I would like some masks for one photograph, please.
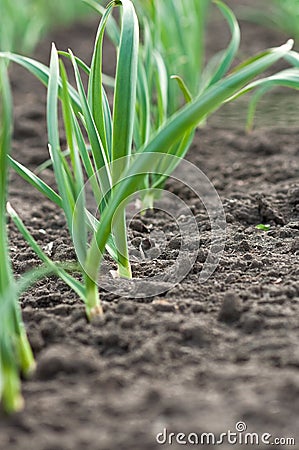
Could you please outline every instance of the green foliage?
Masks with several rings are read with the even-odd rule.
[[[7,187],[9,154],[11,146],[12,103],[7,73],[7,67],[2,59],[0,65],[0,191],[0,246],[1,250],[0,267],[0,402],[7,413],[18,411],[24,406],[21,391],[20,374],[24,377],[30,376],[35,368],[35,363],[22,318],[19,302],[19,296],[38,280],[50,274],[55,274],[64,280],[79,296],[86,298],[83,288],[77,280],[73,279],[60,264],[54,263],[48,258],[30,234],[20,218],[7,201]],[[27,273],[16,280],[13,274],[9,252],[7,229],[6,209],[13,220],[26,239],[44,263],[44,265]]]
[[[242,3],[240,6],[240,16],[246,19],[262,25],[271,28],[285,32],[289,36],[296,40],[296,44],[299,39],[299,0],[259,0],[258,8],[248,7],[242,7]]]
[[[270,230],[271,226],[268,224],[264,225],[266,224],[257,224],[255,228],[259,230],[264,231],[266,232]]]
[[[298,44],[299,38],[299,0],[275,0],[269,1],[264,0],[259,3],[259,8],[247,7],[240,6],[240,16],[255,23],[277,30],[284,32],[289,36],[295,39],[295,43]],[[297,70],[293,74],[290,70],[270,78],[267,83],[263,83],[256,91],[250,100],[247,119],[247,131],[251,131],[253,127],[255,114],[259,102],[263,96],[276,86],[281,85],[298,89]],[[297,69],[299,66],[299,62],[298,53],[294,52],[290,52],[285,59]],[[287,80],[287,84],[284,82],[280,83],[282,79]]]
[[[54,0],[50,1],[44,0],[0,0],[1,21],[0,34],[0,50],[9,51],[17,51],[23,53],[30,53],[43,35],[51,28],[55,26],[69,23],[83,14],[87,13],[88,9],[82,0]]]
[[[206,28],[208,14],[212,1],[182,0],[136,0],[135,3],[142,27],[142,44],[139,55],[136,112],[134,131],[134,142],[137,149],[144,145],[152,138],[163,123],[183,106],[226,75],[237,53],[240,40],[240,30],[234,14],[225,4],[219,1],[214,2],[227,22],[231,33],[231,40],[227,48],[215,55],[209,63],[205,65],[205,50]],[[147,191],[143,198],[144,207],[152,206],[154,201],[153,194],[147,189],[152,188],[152,192],[157,192],[156,188],[163,188],[166,177],[158,172],[145,178],[144,187]],[[193,140],[195,127],[185,132],[184,137],[164,151],[180,158],[185,156]],[[120,31],[115,20],[110,17],[108,33],[112,42],[118,47]],[[104,9],[98,6],[93,0],[88,2],[102,15]]]
[[[136,0],[135,2],[140,19],[143,24],[144,32],[145,46],[151,45],[159,52],[163,59],[168,76],[175,75],[179,75],[184,81],[193,96],[198,93],[202,80],[202,73],[204,65],[205,49],[205,38],[208,10],[212,0],[204,0],[200,1],[196,0]],[[180,105],[177,101],[181,99],[175,83],[169,83],[168,88],[168,93],[169,111],[171,115]],[[148,48],[146,57],[151,56]]]
[[[296,40],[296,43],[299,39],[299,0],[274,0],[273,17],[274,26],[284,31]]]
[[[1,116],[0,139],[0,246],[1,250],[0,269],[0,315],[1,319],[0,334],[0,399],[3,399],[5,407],[8,411],[19,409],[22,405],[22,400],[20,390],[20,384],[16,362],[14,344],[14,337],[16,336],[15,319],[17,304],[16,300],[13,295],[14,283],[8,250],[8,243],[6,217],[7,177],[7,154],[10,148],[11,134],[11,102],[9,86],[5,64],[1,60],[0,67],[0,110]]]
[[[21,314],[18,298],[20,293],[24,287],[28,285],[24,278],[18,281],[15,280],[12,271],[8,248],[8,242],[6,216],[7,182],[7,172],[8,161],[7,156],[10,150],[11,140],[11,122],[12,118],[10,89],[7,74],[7,69],[3,61],[0,61],[0,115],[1,119],[0,128],[0,246],[1,250],[0,267],[0,401],[3,405],[6,412],[12,412],[21,409],[23,405],[20,382],[20,373],[27,377],[34,370],[35,364],[32,352],[27,337]],[[46,273],[43,269],[30,275],[31,282]]]

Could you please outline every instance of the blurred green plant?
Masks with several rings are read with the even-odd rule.
[[[19,303],[19,296],[32,284],[42,277],[49,274],[50,270],[43,266],[30,272],[16,280],[13,274],[8,245],[6,204],[7,201],[8,157],[11,145],[11,128],[12,118],[10,86],[8,80],[6,64],[0,60],[0,186],[0,247],[1,251],[0,266],[0,400],[6,412],[12,412],[22,409],[23,401],[21,393],[20,374],[27,378],[34,370],[35,363],[31,348],[28,341]],[[28,230],[24,229],[29,235]]]
[[[19,302],[20,296],[37,281],[45,276],[54,275],[58,276],[76,292],[81,298],[85,299],[83,288],[79,282],[66,271],[77,267],[51,261],[38,244],[7,200],[8,165],[11,146],[12,118],[12,106],[10,86],[8,79],[6,63],[0,59],[0,247],[1,251],[0,266],[0,402],[5,412],[10,413],[22,409],[23,405],[21,390],[20,376],[27,377],[31,375],[35,368],[35,362],[22,318],[22,314]],[[17,227],[44,264],[26,273],[16,279],[13,273],[9,249],[7,226],[7,217],[6,210]]]
[[[240,1],[240,17],[258,24],[277,30],[283,31],[289,36],[296,40],[296,44],[299,40],[299,0],[260,0],[256,6],[244,7]]]
[[[299,0],[260,0],[257,7],[251,7],[244,6],[241,1],[237,12],[239,17],[241,18],[266,27],[284,32],[295,40],[295,44],[299,44]],[[284,74],[270,77],[266,83],[256,84],[256,89],[249,102],[246,128],[249,133],[253,129],[256,112],[259,103],[263,96],[275,87],[283,85],[282,79]],[[299,69],[299,58],[298,53],[291,51],[285,57],[286,61],[295,67]],[[291,87],[298,89],[297,80],[295,74]],[[289,71],[288,77],[290,83],[293,74]]]
[[[0,115],[1,119],[0,134],[0,246],[1,250],[0,269],[0,398],[3,402],[7,411],[19,410],[22,406],[22,399],[20,391],[19,369],[25,372],[30,372],[34,365],[34,359],[28,343],[26,333],[21,320],[15,281],[12,272],[8,249],[7,225],[6,220],[7,178],[7,166],[8,164],[7,155],[10,148],[11,132],[11,100],[10,91],[5,64],[2,60],[0,63]]]
[[[207,19],[211,0],[162,0],[136,0],[135,3],[138,14],[144,30],[144,43],[145,59],[150,63],[151,55],[151,47],[160,53],[163,60],[168,77],[172,75],[177,75],[183,81],[191,95],[194,96],[200,91],[203,80],[203,72],[205,60],[205,46]],[[175,82],[168,83],[168,110],[169,114],[174,113],[180,105],[181,97]]]
[[[12,120],[12,103],[7,71],[7,64],[2,60],[0,64],[0,247],[1,251],[0,266],[0,402],[4,410],[9,413],[22,409],[23,405],[21,390],[20,375],[27,377],[34,371],[35,363],[23,321],[19,300],[20,295],[30,286],[40,278],[53,273],[59,273],[68,279],[68,274],[63,269],[50,261],[35,241],[10,205],[8,203],[8,210],[14,221],[18,222],[25,236],[29,239],[39,255],[46,264],[26,274],[16,280],[13,274],[9,251],[7,231],[6,207],[7,199],[8,159],[11,146]],[[69,22],[87,11],[87,7],[79,0],[49,1],[43,0],[0,0],[0,51],[18,51],[24,53],[32,52],[42,35],[52,27]]]
[[[89,11],[87,5],[81,0],[53,0],[49,1],[45,0],[0,0],[0,19],[1,23],[0,30],[0,50],[5,51],[16,51],[26,54],[31,53],[41,37],[53,27],[64,25],[85,14]]]

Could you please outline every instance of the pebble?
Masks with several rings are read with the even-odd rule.
[[[130,228],[134,230],[135,231],[142,233],[147,233],[148,231],[147,227],[145,226],[141,220],[137,219],[136,220],[132,220],[130,223]]]
[[[291,245],[290,251],[293,253],[295,253],[299,251],[299,239],[297,239],[293,241]]]
[[[175,320],[172,318],[170,319],[165,319],[163,322],[163,324],[166,330],[172,332],[177,332],[180,330],[181,324],[180,320]]]
[[[131,330],[135,328],[136,323],[136,319],[133,317],[124,316],[120,321],[119,324],[122,329],[131,329]]]
[[[122,315],[133,315],[135,314],[137,310],[137,306],[129,302],[123,301],[118,304],[116,308],[116,312]]]
[[[206,312],[206,308],[202,305],[200,304],[195,304],[191,306],[191,311],[194,313],[199,313]]]
[[[180,249],[182,242],[181,237],[175,236],[177,237],[172,238],[169,243],[168,245],[170,249],[174,250],[176,249]]]
[[[29,334],[29,339],[31,346],[31,347],[34,352],[35,353],[40,352],[44,345],[44,341],[38,329],[33,327],[31,327],[31,328],[28,334]]]
[[[205,325],[201,324],[189,324],[184,326],[183,326],[181,330],[184,338],[187,341],[191,342],[191,343],[196,345],[202,347],[209,345],[212,339],[211,334],[209,330]]]
[[[244,332],[248,334],[259,331],[263,328],[265,321],[262,317],[256,314],[252,313],[248,314],[242,318],[241,325]]]
[[[282,229],[281,229],[279,233],[279,237],[282,239],[290,238],[292,235],[292,230],[284,228]]]
[[[249,252],[250,250],[250,246],[247,240],[243,239],[238,246],[239,249],[244,252]]]
[[[295,205],[299,204],[299,187],[296,186],[289,189],[288,194],[289,203]]]
[[[44,339],[48,342],[52,342],[60,339],[65,335],[65,331],[62,325],[54,319],[49,318],[44,320],[43,320],[41,324],[41,334]]]
[[[153,308],[154,306],[155,311],[164,312],[175,312],[176,310],[175,304],[172,303],[165,300],[155,300],[152,302]]]
[[[232,292],[229,292],[225,294],[221,308],[218,316],[218,320],[224,322],[230,323],[238,321],[240,318],[242,310],[242,307],[241,302],[239,298],[236,294]]]
[[[253,269],[261,269],[263,267],[263,263],[259,260],[255,259],[253,259],[250,265],[250,268]]]
[[[96,369],[96,364],[88,351],[84,347],[84,354],[80,353],[79,347],[70,347],[63,345],[56,345],[48,348],[42,352],[39,358],[37,366],[36,375],[37,379],[42,380],[49,380],[56,377],[60,373],[71,375],[73,376],[76,373],[93,373]]]

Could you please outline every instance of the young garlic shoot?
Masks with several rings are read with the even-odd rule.
[[[22,319],[20,307],[18,301],[19,296],[17,283],[14,278],[12,270],[8,246],[7,222],[6,217],[7,184],[8,178],[8,161],[7,156],[10,151],[11,145],[11,127],[12,119],[10,86],[8,81],[6,64],[0,60],[0,111],[1,115],[0,132],[0,246],[1,250],[0,267],[0,400],[6,412],[11,412],[19,410],[23,407],[23,401],[21,393],[20,373],[27,377],[34,371],[35,363]]]

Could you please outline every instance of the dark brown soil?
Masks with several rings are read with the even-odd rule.
[[[105,317],[93,324],[86,323],[83,305],[61,282],[53,278],[43,280],[22,299],[24,317],[38,365],[35,377],[22,385],[27,408],[23,412],[9,418],[0,415],[0,448],[4,450],[138,450],[157,449],[156,434],[162,431],[190,433],[235,431],[236,422],[245,421],[250,432],[269,433],[274,437],[299,437],[299,349],[298,345],[299,273],[299,128],[282,128],[274,122],[270,128],[259,128],[250,135],[245,134],[242,123],[231,129],[228,115],[227,121],[216,127],[209,125],[198,132],[188,158],[206,173],[219,193],[227,216],[227,236],[224,254],[214,275],[204,284],[198,284],[198,276],[208,252],[211,236],[208,218],[201,203],[188,188],[174,181],[169,181],[169,189],[184,200],[192,209],[200,229],[200,247],[197,261],[187,278],[168,292],[154,298],[125,299],[108,292],[102,292]],[[13,65],[12,72],[15,108],[14,156],[32,169],[47,158],[47,138],[45,132],[45,90],[23,70]],[[38,241],[49,250],[55,260],[71,259],[74,255],[62,213],[12,173],[11,178],[10,199]],[[180,242],[176,225],[164,214],[152,212],[134,222],[129,234],[135,243],[147,246],[149,227],[165,232],[167,244],[154,264],[133,262],[134,276],[146,277],[169,266],[178,254]],[[92,22],[52,36],[60,49],[70,48],[89,61],[96,24]],[[284,38],[272,32],[244,24],[243,53],[248,53],[284,42]],[[16,272],[20,273],[37,264],[35,256],[11,225],[11,251]],[[37,58],[47,61],[50,38],[37,49]],[[210,44],[210,51],[223,42],[220,25]],[[106,68],[110,73],[114,63],[107,46]],[[258,231],[255,226],[261,223],[272,225],[269,232]],[[43,177],[53,185],[52,171],[48,168]],[[180,448],[179,444],[165,444],[164,448]],[[264,443],[250,448],[269,448]],[[275,444],[272,449],[289,448]],[[232,447],[222,444],[224,450]],[[184,176],[188,183],[188,172]]]

